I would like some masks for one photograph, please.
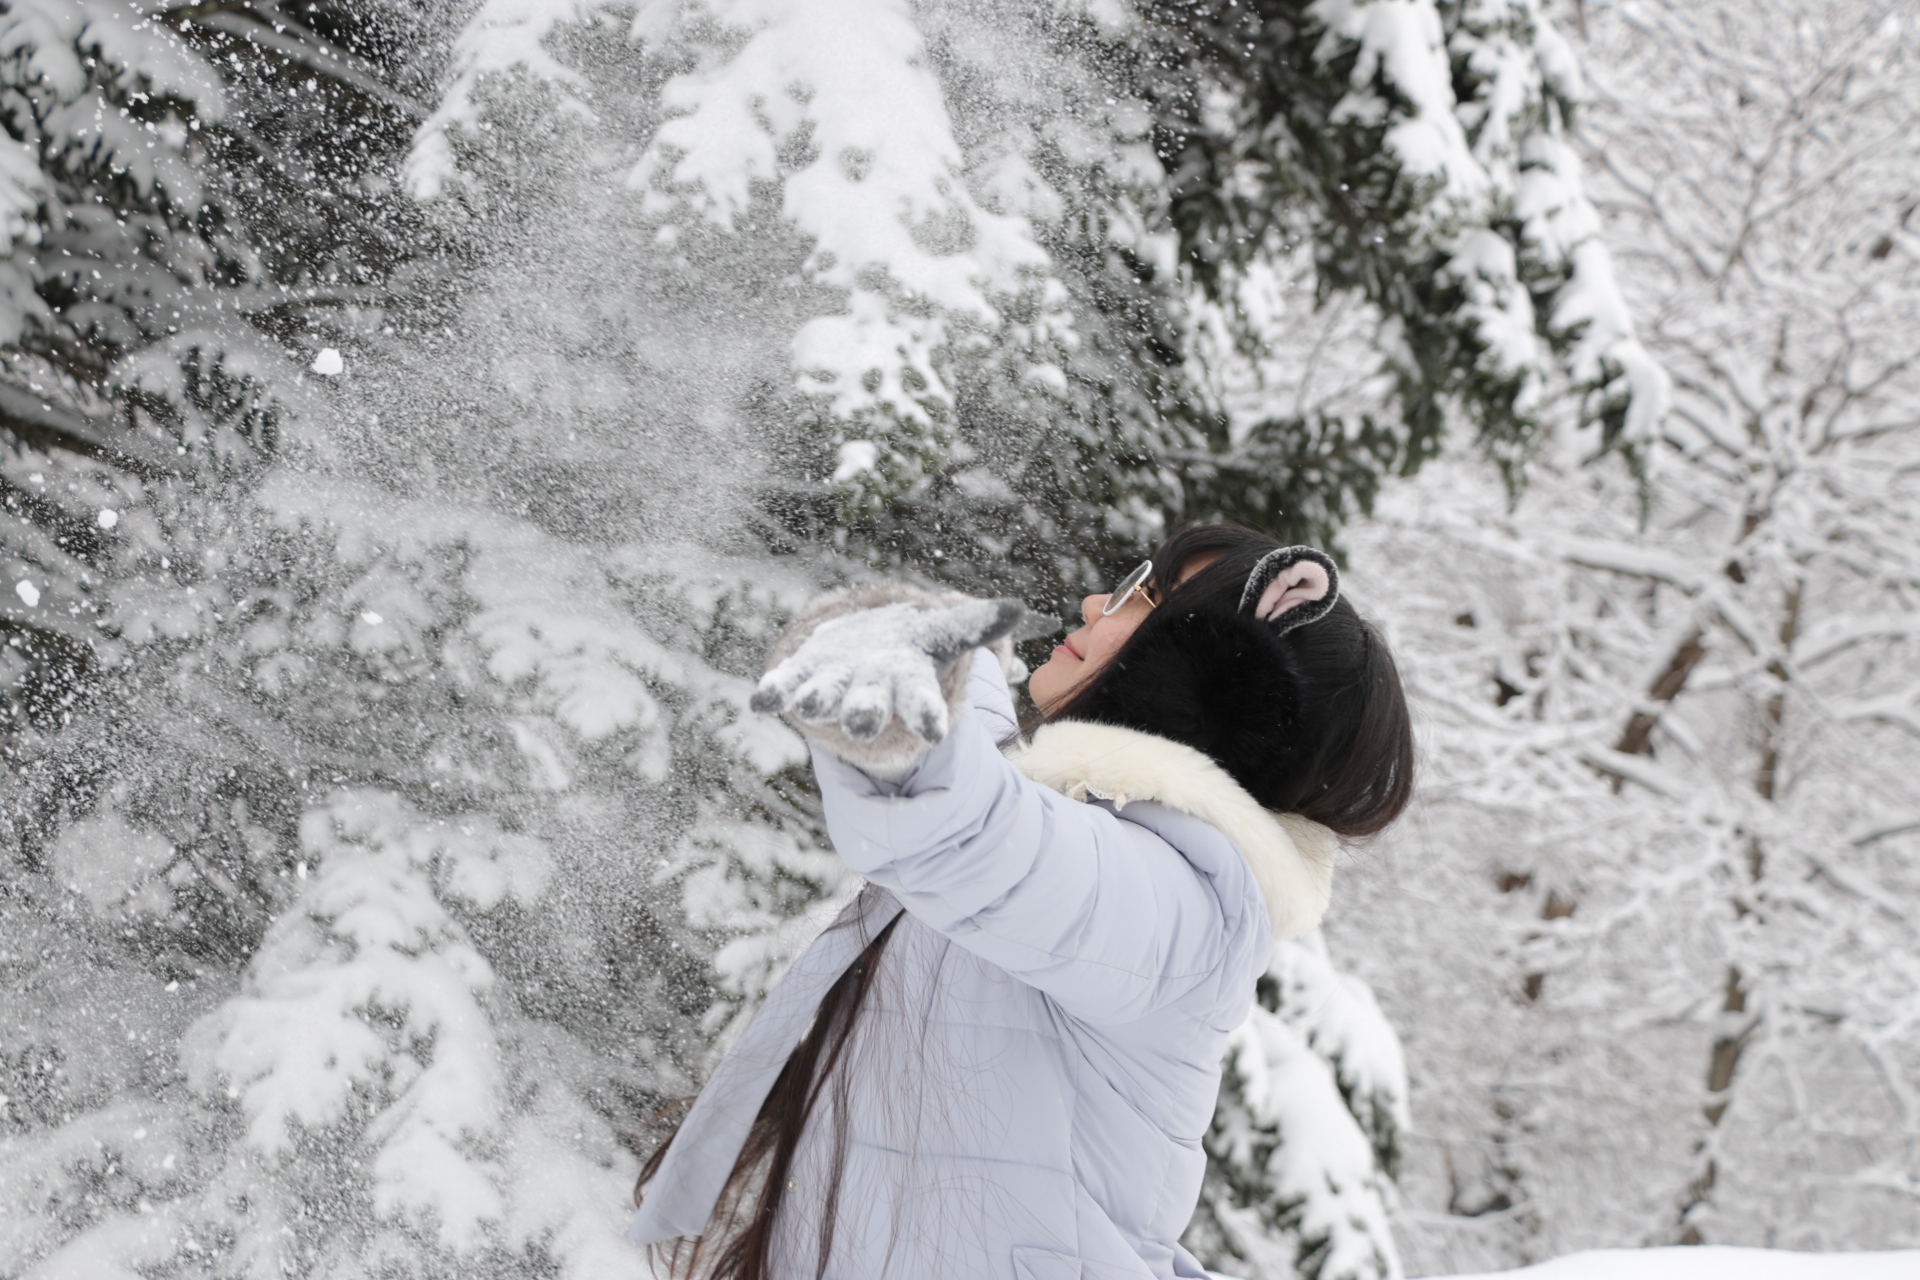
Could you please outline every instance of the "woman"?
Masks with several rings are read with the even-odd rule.
[[[1021,745],[1001,662],[1019,605],[868,586],[822,598],[776,644],[754,706],[787,712],[810,738],[829,831],[840,856],[870,882],[858,901],[793,965],[641,1179],[631,1240],[654,1245],[670,1273],[778,1280],[979,1277],[1031,1280],[1205,1275],[1178,1243],[1198,1197],[1225,1036],[1244,1019],[1275,939],[1314,928],[1327,901],[1336,836],[1377,832],[1404,808],[1411,786],[1411,734],[1394,663],[1379,637],[1340,596],[1331,559],[1227,525],[1179,532],[1113,593],[1086,598],[1083,621],[1029,681],[1044,723]]]

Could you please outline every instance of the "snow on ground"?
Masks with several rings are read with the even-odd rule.
[[[1704,1246],[1589,1251],[1575,1254],[1532,1266],[1477,1276],[1454,1276],[1450,1280],[1599,1280],[1920,1280],[1920,1250],[1820,1254],[1764,1249]]]

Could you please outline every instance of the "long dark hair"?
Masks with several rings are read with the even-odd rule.
[[[705,1275],[718,1280],[769,1280],[775,1225],[801,1135],[831,1087],[835,1143],[819,1242],[816,1276],[824,1275],[831,1256],[847,1137],[846,1073],[835,1071],[846,1051],[858,1015],[873,984],[881,952],[899,920],[898,915],[879,931],[826,993],[807,1032],[790,1055],[757,1114],[703,1235],[653,1245],[655,1260],[671,1276]],[[678,1125],[646,1160],[635,1185],[634,1202],[640,1204],[678,1132]]]
[[[1413,752],[1410,722],[1396,666],[1381,636],[1342,598],[1324,618],[1285,634],[1238,611],[1242,588],[1256,561],[1282,544],[1242,527],[1220,524],[1189,527],[1173,535],[1154,553],[1156,606],[1109,663],[1047,714],[1045,720],[1078,719],[1138,729],[1194,747],[1219,762],[1261,805],[1309,817],[1348,837],[1376,833],[1404,810],[1412,789]],[[846,1073],[837,1071],[897,918],[875,937],[823,998],[807,1034],[791,1055],[754,1121],[704,1236],[655,1246],[668,1274],[730,1280],[770,1280],[774,1228],[800,1138],[825,1097],[832,1098],[834,1147],[819,1239],[816,1278],[829,1266],[847,1140]],[[671,1134],[648,1159],[635,1188],[638,1204],[673,1139]],[[1184,566],[1210,556],[1212,561],[1182,583]]]

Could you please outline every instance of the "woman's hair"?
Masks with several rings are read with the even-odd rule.
[[[770,1280],[773,1236],[799,1140],[830,1087],[835,1142],[818,1245],[817,1275],[824,1275],[830,1260],[847,1139],[847,1074],[835,1070],[846,1051],[858,1015],[875,980],[879,957],[900,918],[896,917],[880,930],[822,998],[810,1027],[781,1070],[757,1114],[702,1237],[665,1241],[652,1247],[653,1260],[664,1275],[709,1277],[713,1280]],[[678,1132],[678,1125],[647,1159],[635,1184],[634,1199],[638,1206]]]
[[[1189,527],[1171,536],[1154,555],[1156,606],[1109,663],[1045,717],[1093,721],[1142,730],[1193,747],[1213,758],[1265,808],[1304,815],[1347,837],[1378,832],[1398,815],[1410,798],[1413,754],[1410,721],[1394,661],[1378,633],[1342,598],[1324,617],[1285,633],[1239,609],[1247,577],[1261,557],[1282,544],[1244,528],[1222,524]],[[897,918],[878,934],[823,998],[809,1030],[785,1064],[750,1130],[704,1236],[655,1246],[666,1274],[729,1280],[769,1280],[775,1225],[800,1137],[831,1088],[835,1151],[820,1231],[816,1275],[824,1275],[830,1259],[846,1139],[845,1072],[836,1072]],[[634,1190],[638,1204],[673,1140],[671,1135],[648,1159]],[[1183,583],[1182,568],[1202,557],[1218,557]]]
[[[1215,760],[1265,808],[1312,818],[1343,836],[1372,835],[1397,817],[1409,801],[1414,767],[1411,723],[1394,659],[1378,632],[1342,597],[1324,617],[1285,632],[1241,609],[1242,591],[1257,562],[1283,544],[1247,529],[1221,524],[1189,527],[1169,537],[1153,557],[1156,606],[1108,663],[1046,712],[1046,720],[1073,719],[1133,728],[1191,746]],[[1210,562],[1182,583],[1186,565],[1210,558]]]

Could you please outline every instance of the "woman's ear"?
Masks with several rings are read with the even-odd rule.
[[[1324,617],[1338,599],[1338,570],[1330,557],[1315,548],[1298,546],[1279,549],[1262,557],[1249,575],[1242,596],[1241,609],[1273,625],[1281,634]]]

